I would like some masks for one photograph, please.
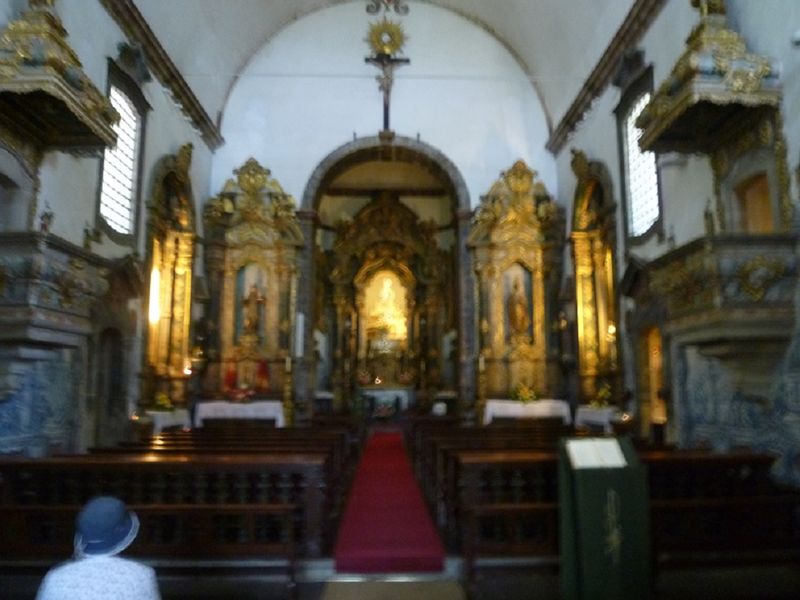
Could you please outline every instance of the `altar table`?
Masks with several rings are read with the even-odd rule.
[[[531,418],[562,417],[564,424],[569,425],[572,421],[570,407],[566,401],[555,399],[544,399],[536,400],[525,403],[519,401],[503,399],[488,399],[486,403],[483,418],[483,424],[489,424],[496,417],[521,418]]]
[[[586,405],[582,405],[577,408],[575,423],[576,427],[580,426],[584,426],[596,428],[602,428],[605,433],[613,433],[613,428],[611,422],[614,417],[619,413],[618,407],[594,407]]]
[[[395,407],[395,401],[399,398],[399,409],[401,412],[406,411],[415,404],[415,392],[413,388],[409,387],[393,387],[367,386],[361,386],[359,392],[366,403],[371,397],[375,407],[384,406]]]
[[[184,428],[189,428],[191,424],[188,410],[184,408],[178,408],[170,411],[152,410],[148,410],[144,413],[153,421],[153,434],[159,434],[167,427],[176,426],[180,426]]]
[[[202,402],[196,405],[194,423],[196,427],[202,427],[203,420],[207,418],[275,419],[276,427],[284,427],[285,423],[282,402],[274,400],[265,400],[239,403],[234,403],[226,401],[212,401]]]

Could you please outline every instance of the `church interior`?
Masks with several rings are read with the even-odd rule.
[[[47,569],[70,557],[75,513],[98,493],[118,496],[138,513],[142,526],[129,554],[155,567],[163,598],[618,598],[796,598],[800,592],[800,252],[800,2],[787,0],[0,0],[0,533],[0,587],[16,598],[30,598]]]

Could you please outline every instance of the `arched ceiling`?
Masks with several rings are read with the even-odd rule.
[[[560,120],[627,14],[635,0],[404,0],[413,12],[414,4],[425,2],[451,10],[467,18],[496,36],[518,60],[538,90],[551,125]],[[250,57],[286,26],[314,11],[345,2],[362,2],[366,8],[367,0],[134,0],[136,5],[212,119],[218,120],[230,88]],[[458,52],[458,41],[454,39],[453,51]]]

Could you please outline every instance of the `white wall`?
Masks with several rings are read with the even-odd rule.
[[[800,103],[800,49],[791,46],[791,35],[800,28],[800,4],[794,0],[764,0],[760,2],[745,0],[728,0],[728,24],[743,35],[750,51],[778,60],[782,66],[784,133],[787,141],[789,169],[794,174],[800,153],[800,119],[793,118]],[[703,235],[703,214],[709,198],[715,207],[712,170],[706,156],[686,156],[684,161],[667,160],[660,170],[665,240],[651,239],[645,243],[631,248],[631,253],[649,261],[669,249],[671,235],[677,246]],[[619,90],[610,85],[603,95],[594,103],[568,144],[558,157],[559,195],[562,202],[571,207],[576,181],[570,169],[570,146],[584,150],[590,159],[604,162],[610,170],[614,185],[615,198],[620,206],[617,215],[622,233],[621,189],[616,122],[613,111],[619,101]],[[653,65],[655,88],[665,80],[685,48],[685,40],[699,19],[697,11],[691,8],[690,2],[668,2],[639,45],[644,51],[646,63]],[[797,178],[792,176],[792,198],[797,199]],[[620,240],[620,265],[624,263],[622,238]]]
[[[174,154],[186,141],[194,144],[191,173],[198,217],[202,215],[201,207],[207,198],[212,154],[165,88],[154,78],[144,85],[142,91],[151,108],[147,115],[140,198],[138,236],[134,247],[120,245],[103,236],[101,243],[92,243],[92,252],[107,258],[121,257],[136,251],[143,259],[146,255],[145,225],[147,215],[144,207],[151,193],[154,166],[165,154]],[[85,225],[95,226],[101,158],[72,155],[60,152],[49,152],[44,156],[39,173],[40,185],[37,214],[41,213],[47,203],[56,215],[50,229],[53,234],[80,246],[83,242]],[[69,35],[67,41],[77,54],[86,73],[102,94],[107,91],[108,57],[118,57],[118,44],[126,40],[121,31],[99,2],[84,0],[68,0],[56,3],[56,9]],[[140,385],[141,335],[129,341],[126,389],[131,410],[136,406]],[[0,28],[10,20],[16,19],[28,4],[19,0],[0,0]],[[136,322],[140,325],[144,322],[141,299],[132,299],[127,306],[117,307],[121,314],[134,313]],[[87,421],[82,425],[86,431],[92,430],[93,425]]]
[[[762,0],[755,2],[744,0],[728,0],[729,10],[729,19],[733,27],[741,33],[746,41],[751,52],[764,55],[780,62],[782,71],[781,80],[783,95],[782,109],[784,122],[784,133],[787,143],[789,169],[792,173],[792,198],[795,204],[800,193],[797,179],[794,175],[800,156],[800,118],[797,118],[800,101],[800,47],[793,46],[791,40],[793,35],[800,30],[800,3],[795,0]]]
[[[49,152],[44,157],[40,171],[39,214],[47,201],[56,215],[51,227],[51,232],[78,245],[82,244],[84,228],[87,223],[94,227],[100,171],[100,158],[75,156],[60,152]],[[148,112],[144,152],[139,235],[136,250],[144,256],[144,225],[146,216],[144,208],[151,191],[152,167],[163,155],[175,153],[183,143],[193,142],[194,150],[191,173],[197,204],[201,205],[207,199],[211,153],[185,116],[157,80],[153,79],[141,89],[152,109]],[[126,40],[120,30],[98,2],[60,2],[55,6],[69,35],[67,40],[78,56],[86,73],[103,94],[107,88],[108,57],[118,57],[117,44]],[[131,253],[131,247],[117,245],[104,236],[100,244],[93,244],[93,249],[103,256],[116,257]],[[15,19],[19,16],[12,0],[0,0],[0,25],[5,15]]]
[[[653,236],[643,243],[627,248],[631,253],[645,260],[651,260],[664,253],[672,244],[679,245],[703,235],[703,215],[708,199],[714,202],[713,179],[709,162],[706,157],[688,156],[681,160],[674,160],[670,157],[661,163],[660,176],[664,231],[663,241]],[[560,187],[559,198],[571,211],[575,186],[575,177],[570,168],[571,155],[568,149],[576,148],[584,151],[590,159],[604,162],[612,177],[614,197],[617,204],[618,238],[618,274],[623,274],[626,262],[625,255],[623,200],[616,116],[614,111],[620,100],[620,89],[610,85],[594,103],[557,159]],[[668,76],[685,47],[685,41],[698,19],[698,12],[692,9],[689,2],[667,2],[667,3],[638,46],[643,50],[646,64],[652,64],[655,89]]]
[[[251,155],[268,168],[289,193],[299,200],[313,170],[331,152],[354,138],[376,135],[382,125],[382,100],[375,77],[379,70],[363,61],[370,52],[365,40],[370,19],[360,3],[349,3],[315,12],[288,26],[251,59],[231,91],[221,126],[227,144],[214,156],[211,189],[216,192]],[[544,147],[548,135],[543,109],[521,68],[497,40],[471,22],[433,5],[416,5],[408,16],[399,19],[409,37],[405,51],[412,64],[397,69],[392,101],[391,128],[400,136],[416,137],[440,150],[455,163],[465,180],[474,205],[504,170],[520,157],[537,170],[551,193],[556,191],[555,161]]]

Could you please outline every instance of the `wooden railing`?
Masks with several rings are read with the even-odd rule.
[[[442,488],[424,484],[427,496],[439,517],[439,525],[452,551],[464,551],[468,580],[474,573],[475,560],[480,556],[529,556],[548,566],[559,564],[557,452],[545,449],[535,435],[527,448],[511,434],[491,427],[450,429],[423,428],[417,431],[415,463],[423,480],[437,480]],[[716,454],[710,452],[642,449],[639,456],[648,469],[649,504],[653,560],[658,567],[689,563],[800,561],[800,491],[777,487],[769,477],[774,456],[752,452]]]

